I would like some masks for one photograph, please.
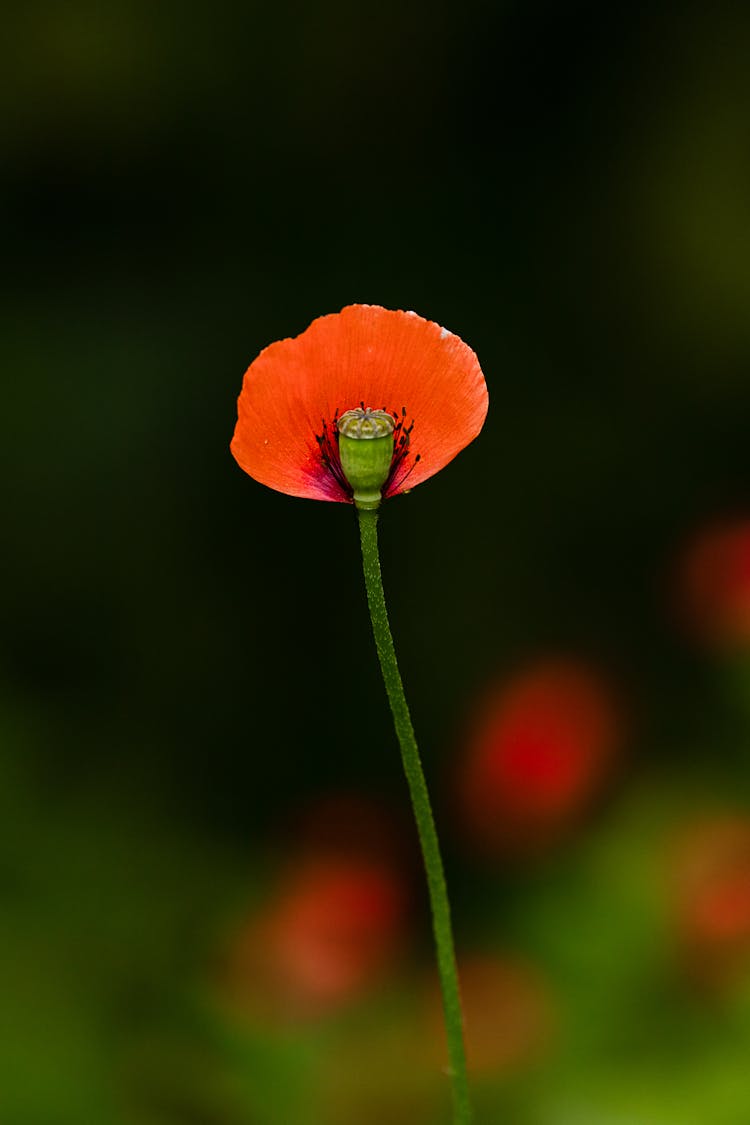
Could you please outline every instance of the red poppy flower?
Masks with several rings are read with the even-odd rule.
[[[743,816],[727,814],[695,823],[682,833],[677,843],[668,872],[669,886],[673,899],[673,917],[678,938],[690,975],[698,984],[715,985],[730,980],[750,962],[750,820]]]
[[[297,809],[280,825],[286,839],[294,839],[299,853],[305,856],[330,857],[337,860],[344,856],[350,859],[368,861],[397,870],[404,876],[418,857],[412,854],[412,836],[399,813],[387,804],[353,790],[326,791]]]
[[[236,933],[229,952],[226,988],[233,1004],[263,1019],[292,1019],[321,1016],[359,997],[380,978],[397,953],[405,927],[406,893],[402,879],[387,865],[364,859],[326,855],[310,859],[291,870],[272,901]]]
[[[484,849],[492,852],[520,846],[525,850],[543,845],[582,811],[600,785],[610,765],[619,737],[619,721],[611,695],[599,676],[585,666],[569,661],[552,661],[539,664],[491,692],[481,708],[460,769],[459,786],[461,813],[467,834]]]
[[[264,349],[247,370],[238,402],[238,419],[230,449],[240,466],[257,481],[292,496],[351,503],[352,491],[343,472],[338,453],[338,419],[348,410],[382,411],[392,416],[395,431],[393,457],[382,492],[384,498],[409,490],[438,472],[478,435],[487,414],[488,391],[476,355],[459,337],[414,313],[367,305],[352,305],[314,321],[301,335],[276,342]]]
[[[702,637],[721,646],[748,645],[750,641],[750,520],[721,524],[703,531],[688,548],[683,561],[680,588],[683,606],[693,628]]]
[[[521,1066],[531,1061],[548,1045],[553,1022],[550,999],[546,984],[532,965],[507,956],[474,954],[459,961],[459,974],[466,1039],[467,1059],[470,1071],[477,1076],[491,1074]],[[429,1033],[426,1039],[430,1050],[439,1051],[441,1063],[444,1056],[444,1034],[438,990],[434,986],[429,989],[428,1004]]]

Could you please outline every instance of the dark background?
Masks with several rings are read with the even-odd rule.
[[[625,866],[642,863],[648,824],[655,852],[676,808],[748,806],[747,724],[729,672],[687,646],[674,620],[670,579],[682,544],[706,522],[747,512],[750,320],[750,18],[742,6],[518,3],[244,4],[73,3],[13,5],[4,19],[7,56],[1,81],[3,287],[0,329],[5,372],[3,558],[0,723],[2,958],[0,1122],[9,1125],[331,1122],[334,1111],[311,1107],[305,1084],[323,1033],[306,1028],[293,1050],[314,1052],[307,1070],[282,1047],[268,1060],[260,1033],[241,1047],[197,1001],[224,918],[270,876],[290,811],[327,790],[361,788],[406,814],[404,788],[366,620],[353,513],[345,507],[278,496],[247,478],[228,454],[242,372],[262,347],[353,301],[414,309],[457,333],[478,352],[490,391],[490,412],[482,436],[442,474],[382,512],[382,557],[394,631],[428,774],[436,779],[483,684],[541,653],[570,651],[607,669],[629,702],[630,751],[616,810],[601,814]],[[662,1044],[685,1022],[680,999],[649,996],[603,1063],[590,1044],[548,1056],[543,1086],[514,1077],[488,1097],[485,1120],[554,1125],[619,1122],[740,1125],[750,1114],[738,1047],[750,1033],[748,987],[717,1015],[731,1045],[706,1061],[716,1024],[664,1060],[639,1045],[638,1030],[660,1023]],[[459,942],[502,930],[502,910],[448,839]],[[526,890],[507,889],[518,918],[543,912],[556,932],[555,863]],[[598,1019],[619,1026],[629,988],[602,970]],[[715,1084],[683,1099],[685,1057]],[[278,1102],[280,1087],[304,1091],[293,1109]],[[591,916],[583,902],[578,926],[584,949]]]

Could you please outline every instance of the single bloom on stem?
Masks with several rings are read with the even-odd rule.
[[[246,372],[238,404],[238,419],[230,449],[241,467],[258,482],[293,496],[353,504],[357,514],[364,580],[373,636],[400,750],[425,867],[446,1026],[455,1125],[470,1125],[471,1115],[450,909],[441,855],[429,795],[390,630],[378,552],[377,519],[381,500],[411,489],[440,470],[480,432],[488,409],[488,391],[475,353],[455,335],[412,312],[387,310],[378,306],[352,305],[335,314],[319,318],[300,336],[272,344],[261,353]],[[315,948],[330,948],[327,938]]]
[[[313,499],[352,503],[354,496],[351,470],[342,464],[341,435],[349,435],[377,461],[385,457],[380,483],[371,488],[378,501],[407,491],[437,473],[479,434],[489,407],[486,385],[475,353],[459,337],[415,313],[355,304],[315,320],[301,335],[276,342],[264,349],[247,370],[238,402],[238,419],[230,449],[241,468],[257,481],[286,494]],[[374,453],[379,438],[386,452]]]

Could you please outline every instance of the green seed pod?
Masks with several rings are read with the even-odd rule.
[[[359,508],[376,510],[381,500],[381,490],[389,475],[393,456],[395,423],[393,417],[386,411],[360,408],[347,411],[338,419],[339,453],[343,473],[353,490],[354,503]]]

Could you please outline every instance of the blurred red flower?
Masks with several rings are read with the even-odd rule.
[[[599,788],[610,769],[620,740],[621,722],[610,691],[598,673],[572,660],[541,662],[491,691],[479,708],[459,770],[458,793],[462,823],[469,838],[483,850],[493,853],[518,848],[527,851],[544,846],[581,813]]]
[[[281,826],[285,839],[295,839],[297,853],[337,859],[344,857],[369,860],[398,871],[404,879],[414,871],[419,878],[421,871],[421,859],[414,845],[410,822],[404,822],[401,811],[395,811],[391,805],[353,790],[332,790],[309,799],[301,806],[292,810]]]
[[[233,1006],[252,1015],[289,1020],[319,1017],[361,996],[380,979],[398,951],[405,931],[406,890],[394,869],[372,860],[327,854],[302,861],[288,871],[271,903],[241,926],[231,942],[225,973],[224,990]]]
[[[690,975],[700,984],[720,984],[733,978],[737,971],[750,966],[750,819],[744,816],[727,815],[696,822],[682,833],[673,851],[669,871],[669,880],[678,939]]]
[[[351,490],[343,474],[338,455],[337,418],[346,411],[360,407],[390,412],[396,424],[394,451],[390,474],[382,490],[385,498],[414,487],[439,471],[476,437],[482,427],[488,408],[487,388],[475,353],[457,336],[414,313],[353,304],[336,313],[318,318],[299,336],[278,341],[265,348],[247,370],[238,402],[238,419],[230,449],[238,463],[253,478],[274,489],[290,495],[330,501],[351,502]]]
[[[527,1063],[547,1045],[553,1028],[552,1006],[548,990],[541,977],[532,965],[504,955],[490,954],[476,954],[459,960],[459,973],[468,1065],[473,1075],[483,1075],[515,1068]],[[437,988],[432,986],[429,997],[430,1048],[445,1055],[445,1038],[441,1015],[440,998]]]
[[[750,520],[717,524],[704,530],[689,544],[682,559],[678,585],[681,607],[694,633],[711,643],[728,647],[750,645]]]

